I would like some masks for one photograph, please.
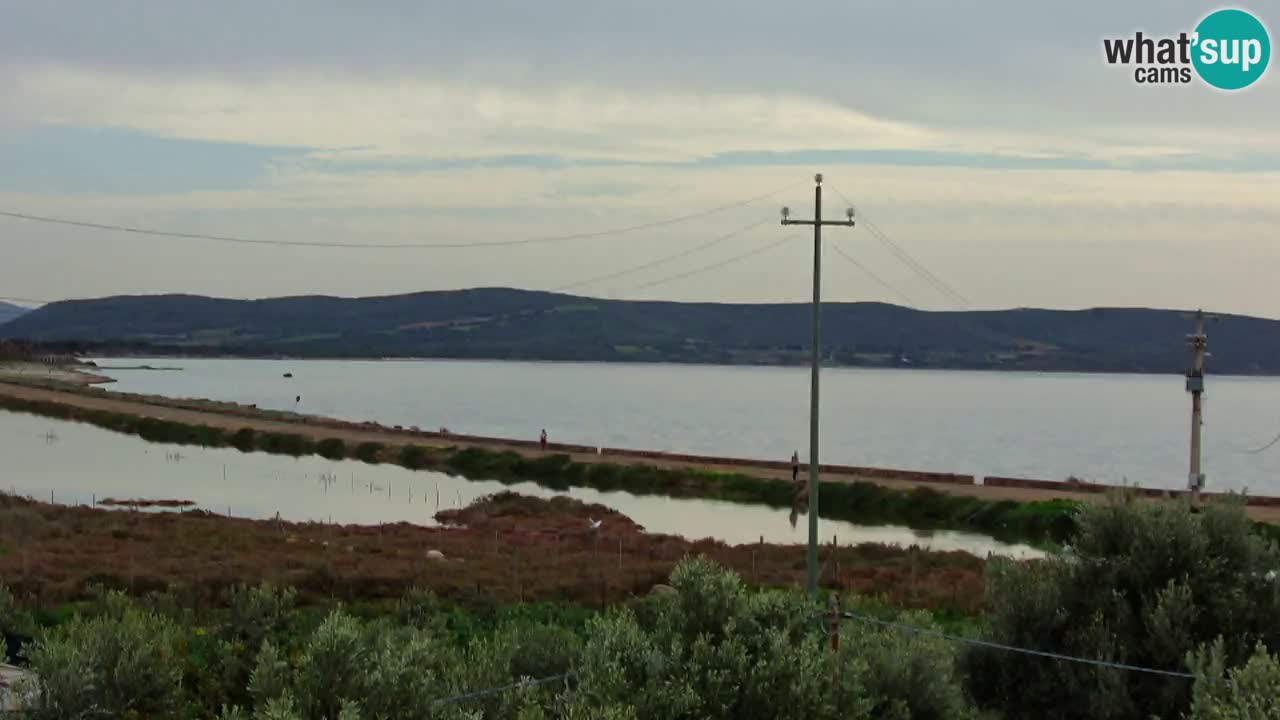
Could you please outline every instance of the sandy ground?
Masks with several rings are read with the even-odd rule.
[[[467,442],[451,438],[444,440],[383,427],[375,427],[366,429],[313,424],[302,420],[288,421],[253,416],[251,409],[239,414],[172,407],[105,395],[90,395],[4,383],[5,367],[0,367],[0,394],[25,399],[54,402],[79,407],[152,417],[190,424],[202,424],[233,431],[248,426],[257,431],[296,433],[316,441],[337,436],[349,445],[372,441],[390,445],[415,444],[430,447],[477,447],[500,451],[512,451],[528,456],[537,456],[540,450],[497,442]],[[1098,494],[1052,490],[918,482],[906,480],[827,475],[823,482],[869,482],[891,488],[906,489],[923,486],[945,493],[994,500],[1033,501],[1061,498],[1085,501],[1097,501],[1103,497]],[[741,473],[759,477],[790,479],[790,471],[748,466],[722,466],[665,459],[647,459],[631,462],[670,468],[686,468]],[[1280,507],[1248,506],[1248,513],[1253,519],[1280,523]],[[573,453],[573,460],[586,463],[602,462],[627,463],[623,457]],[[73,381],[79,384],[94,384],[75,371],[60,371],[81,377]]]
[[[43,379],[78,385],[94,385],[115,382],[112,378],[102,375],[92,373],[91,368],[77,369],[65,367],[52,366],[41,363],[25,362],[0,362],[0,382],[7,377],[22,379]]]

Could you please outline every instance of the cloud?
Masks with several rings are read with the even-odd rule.
[[[720,156],[815,151],[892,151],[939,154],[939,164],[953,164],[940,154],[989,156],[993,162],[1003,159],[1052,159],[1121,163],[1206,156],[1226,165],[1245,155],[1280,158],[1280,138],[1269,132],[1235,132],[1203,137],[1191,131],[1130,128],[1107,132],[1025,132],[937,127],[885,120],[823,99],[782,94],[745,94],[610,88],[586,85],[527,88],[414,78],[369,80],[351,75],[279,74],[248,80],[215,76],[157,77],[62,66],[44,66],[13,73],[10,80],[11,116],[31,124],[123,128],[159,136],[210,142],[312,149],[311,160],[338,163],[401,163],[414,159],[445,163],[474,159],[546,157],[558,162],[691,162]]]
[[[1100,58],[1102,37],[1185,30],[1205,9],[1190,0],[1115,4],[1095,1],[1050,5],[1000,0],[978,6],[909,0],[893,3],[814,0],[796,5],[740,0],[632,3],[496,0],[480,4],[390,0],[366,6],[326,0],[241,1],[121,0],[108,6],[45,0],[14,0],[0,29],[0,205],[38,213],[258,238],[418,241],[527,237],[640,223],[719,205],[826,173],[837,208],[837,188],[980,305],[1178,303],[1196,271],[1210,276],[1199,288],[1225,308],[1268,308],[1277,253],[1269,237],[1280,218],[1272,190],[1280,181],[1280,137],[1269,125],[1280,112],[1275,74],[1254,91],[1232,96],[1198,87],[1142,88]],[[798,186],[790,194],[716,216],[607,243],[551,246],[501,253],[302,252],[92,235],[80,230],[0,224],[1,282],[59,285],[63,292],[164,289],[257,295],[324,290],[352,294],[495,282],[545,288],[641,262],[807,201],[810,189]],[[804,253],[784,253],[736,264],[732,273],[661,286],[662,295],[703,299],[804,299]],[[867,258],[880,272],[926,296],[928,290],[870,245]],[[846,299],[868,292],[853,274],[832,289]],[[1081,268],[1082,257],[1096,264],[1090,274],[1046,272],[1045,267]]]

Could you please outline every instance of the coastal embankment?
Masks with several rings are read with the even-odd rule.
[[[414,468],[438,468],[476,479],[529,480],[554,487],[583,486],[645,494],[714,498],[784,507],[794,504],[797,494],[788,463],[549,443],[544,450],[537,441],[468,436],[281,412],[230,403],[110,393],[98,388],[66,385],[43,380],[6,378],[0,385],[0,407],[84,422],[158,441],[233,446],[247,449],[392,462]],[[1071,532],[1070,509],[1078,503],[1097,500],[1116,488],[1079,482],[1053,482],[824,464],[822,516],[862,523],[899,523],[913,526],[971,530],[1029,541],[1059,541]],[[1250,497],[1248,514],[1257,521],[1280,523],[1280,502],[1273,498]],[[1160,490],[1139,490],[1140,496],[1169,497],[1179,493]]]

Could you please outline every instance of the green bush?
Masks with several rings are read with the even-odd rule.
[[[246,427],[238,430],[229,438],[228,442],[234,447],[242,452],[251,452],[256,446],[255,431],[251,428]]]
[[[748,594],[737,576],[702,559],[683,562],[671,575],[675,596],[647,601],[641,614],[625,608],[590,622],[577,673],[582,687],[590,690],[574,700],[588,710],[634,708],[636,717],[766,720],[777,718],[894,718],[911,719],[972,717],[951,660],[952,652],[937,641],[903,640],[902,635],[848,627],[838,655],[824,650],[825,638],[812,605],[800,594],[776,592]]]
[[[512,678],[543,678],[570,672],[575,665],[580,652],[581,644],[579,637],[569,630],[554,625],[515,623],[505,632],[510,633],[510,643],[511,651],[507,671]]]
[[[1244,665],[1228,669],[1223,643],[1219,640],[1189,657],[1189,663],[1195,670],[1195,680],[1191,710],[1185,717],[1190,720],[1280,720],[1280,657],[1271,655],[1263,644],[1257,645],[1252,655]]]
[[[355,457],[366,463],[377,463],[381,454],[383,449],[383,444],[376,442],[364,442],[357,446],[355,452]]]
[[[1167,670],[1183,670],[1187,654],[1222,636],[1226,664],[1245,663],[1258,640],[1280,648],[1280,585],[1273,571],[1280,566],[1280,550],[1256,534],[1239,501],[1221,501],[1193,513],[1186,502],[1145,502],[1125,492],[1105,504],[1089,504],[1080,510],[1073,545],[1065,552],[1035,563],[992,561],[988,566],[987,639],[1029,648]],[[966,675],[973,696],[1013,717],[1068,718],[1125,718],[1174,717],[1188,706],[1190,684],[1183,679],[1068,663],[1036,662],[1005,652],[975,648],[965,658]]]
[[[19,604],[7,585],[0,581],[0,639],[6,634],[18,636],[29,636],[35,629],[34,617]],[[5,645],[0,641],[0,662],[4,662]]]
[[[338,438],[327,438],[319,442],[316,446],[316,452],[320,455],[327,458],[336,460],[344,458],[346,453],[344,440]]]
[[[308,439],[301,435],[289,433],[259,433],[256,437],[258,447],[263,451],[275,454],[285,454],[295,456],[311,454],[314,449],[313,445]]]
[[[434,465],[433,457],[423,447],[415,445],[406,445],[401,448],[398,459],[398,463],[402,466],[411,469],[419,469]]]
[[[37,720],[82,717],[171,717],[181,702],[181,675],[177,646],[177,630],[170,620],[131,605],[118,596],[110,605],[121,609],[88,619],[79,617],[41,637],[29,650],[36,701],[28,716]]]

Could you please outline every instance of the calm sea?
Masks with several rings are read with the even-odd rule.
[[[444,426],[455,432],[535,439],[544,427],[552,441],[785,460],[796,450],[807,457],[809,375],[805,368],[452,361],[145,360],[100,360],[104,367],[142,365],[181,367],[180,371],[105,370],[120,382],[107,387],[114,390],[254,403],[263,407],[434,429]],[[1058,480],[1069,477],[1181,489],[1186,485],[1190,405],[1181,376],[829,369],[822,373],[821,458],[824,462]],[[1280,443],[1264,452],[1252,452],[1280,434],[1280,378],[1210,377],[1206,386],[1204,467],[1210,489],[1246,489],[1256,494],[1280,494]]]

